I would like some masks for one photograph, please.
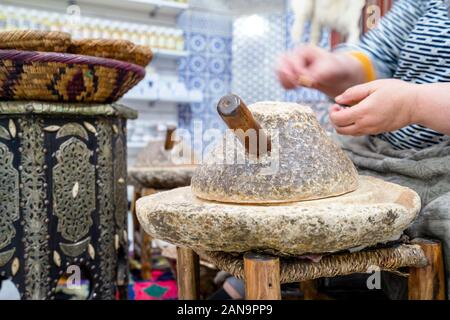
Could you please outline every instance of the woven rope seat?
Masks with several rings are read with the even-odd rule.
[[[343,253],[325,256],[319,262],[315,262],[304,259],[292,258],[282,258],[280,261],[280,279],[281,283],[291,283],[317,279],[320,278],[347,275],[358,273],[365,273],[375,266],[381,270],[394,272],[403,267],[423,267],[427,265],[428,261],[423,251],[419,245],[409,244],[402,244],[394,247],[369,250],[351,253]],[[244,279],[244,255],[239,255],[220,252],[205,252],[197,251],[201,258],[213,264],[219,269],[227,272],[240,279]]]

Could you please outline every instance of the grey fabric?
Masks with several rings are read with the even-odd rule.
[[[419,151],[409,150],[394,150],[390,144],[374,137],[346,137],[334,135],[333,138],[340,143],[342,147],[349,155],[361,174],[373,176],[413,189],[419,194],[422,200],[422,211],[414,223],[406,232],[410,237],[425,237],[440,240],[443,244],[446,269],[447,288],[448,296],[450,296],[450,283],[449,279],[450,271],[450,140],[448,139],[439,145]],[[404,292],[404,288],[397,288],[399,292]]]
[[[244,281],[241,280],[234,277],[230,277],[225,281],[231,286],[232,286],[241,297],[245,297],[245,285]]]

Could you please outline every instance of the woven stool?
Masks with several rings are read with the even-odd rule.
[[[255,286],[256,294],[248,293],[250,299],[261,298],[278,298],[280,283],[299,282],[325,277],[362,272],[367,272],[370,266],[378,266],[382,269],[395,270],[402,267],[424,268],[426,251],[417,245],[398,247],[394,249],[373,249],[345,256],[342,252],[361,247],[370,248],[379,248],[379,244],[397,241],[419,212],[420,204],[419,198],[412,190],[374,178],[360,176],[358,191],[335,198],[273,206],[235,205],[202,200],[193,195],[191,188],[181,188],[143,198],[137,202],[138,218],[144,230],[154,237],[184,248],[179,249],[179,264],[178,277],[180,285],[180,298],[195,299],[198,291],[195,285],[198,280],[195,272],[198,258],[194,251],[199,253],[219,268],[246,280],[248,289]],[[323,258],[320,264],[310,264],[295,258],[310,254],[337,253]],[[292,257],[283,259],[270,257],[256,258],[247,254],[254,251],[280,257]],[[249,261],[249,274],[254,274],[255,280],[245,277],[244,260]],[[419,278],[428,277],[430,272],[420,269]],[[411,290],[421,299],[423,290]],[[416,286],[428,282],[420,280],[411,282]],[[241,253],[241,256],[222,254],[217,252]],[[307,266],[316,268],[314,272],[302,270]],[[268,289],[275,290],[274,295],[266,293]],[[442,253],[436,255],[442,261]],[[267,280],[267,286],[261,285]]]
[[[235,130],[235,137],[224,136],[204,159],[192,179],[191,187],[181,188],[140,199],[137,203],[138,218],[146,232],[158,239],[198,251],[240,253],[245,257],[209,254],[210,260],[222,269],[246,280],[248,299],[280,299],[280,283],[304,281],[317,278],[361,271],[367,272],[366,267],[374,265],[390,270],[405,266],[421,268],[418,272],[419,281],[413,281],[413,285],[428,284],[428,277],[436,271],[434,262],[430,271],[425,270],[427,246],[423,249],[419,246],[401,246],[392,251],[378,249],[348,256],[336,255],[325,257],[321,264],[307,266],[317,268],[315,272],[304,272],[304,262],[297,259],[281,260],[276,257],[251,255],[247,252],[255,251],[282,257],[301,257],[307,254],[333,253],[358,248],[368,248],[398,240],[415,220],[420,212],[421,203],[419,195],[411,189],[359,174],[350,159],[328,136],[320,126],[311,108],[294,104],[271,102],[258,103],[248,107],[237,95],[227,95],[220,100],[217,107],[219,114],[230,129]],[[197,280],[198,257],[192,250],[181,248],[177,251],[179,260],[178,276],[181,298],[194,299],[198,297]],[[249,130],[257,135],[253,142],[241,133]],[[235,154],[241,154],[244,161],[235,161]],[[232,159],[227,158],[232,150]],[[431,297],[442,297],[438,294]]]
[[[333,277],[367,272],[376,266],[380,271],[396,272],[400,268],[409,267],[409,300],[445,300],[445,279],[441,244],[434,241],[419,239],[409,244],[404,244],[390,248],[374,249],[353,253],[343,253],[326,256],[318,263],[294,258],[287,258],[249,253],[242,255],[214,252],[199,252],[199,254],[188,248],[178,248],[178,287],[180,300],[191,300],[198,299],[198,271],[199,255],[217,266],[221,270],[225,271],[246,282],[246,300],[281,300],[281,284],[300,282],[305,295],[305,299],[313,299],[317,294],[315,288],[314,280],[325,277]]]

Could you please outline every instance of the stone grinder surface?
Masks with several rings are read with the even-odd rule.
[[[257,133],[257,147],[252,147],[246,138],[238,134],[223,139],[196,170],[190,187],[182,188],[140,199],[137,204],[138,217],[144,229],[153,237],[201,251],[218,251],[236,253],[256,251],[288,256],[294,256],[335,252],[347,249],[370,246],[397,240],[415,219],[420,209],[420,197],[410,189],[370,177],[358,176],[356,169],[345,153],[331,140],[320,126],[311,109],[300,105],[274,102],[258,103],[248,108],[237,96],[226,96],[219,104],[219,113],[231,129],[254,129]],[[226,162],[231,150],[243,153],[245,162]]]
[[[402,233],[415,218],[420,207],[420,200],[417,194],[409,189],[370,177],[361,176],[359,180],[360,186],[357,191],[339,197],[277,205],[247,205],[227,204],[202,200],[193,195],[189,187],[182,188],[141,199],[137,204],[138,216],[143,227],[150,235],[174,244],[204,251],[243,252],[254,250],[282,255],[301,255],[309,253],[323,253],[334,252],[357,247],[374,245],[399,239]]]
[[[175,143],[173,135],[177,128],[170,126],[167,128],[165,140],[161,140],[151,141],[139,154],[135,165],[128,170],[128,179],[131,184],[139,188],[149,188],[163,190],[169,190],[174,188],[188,186],[195,171],[196,167],[195,162],[195,156],[190,148],[182,143]]]
[[[247,108],[240,98],[233,96],[226,96],[219,102],[218,109],[227,124],[236,134],[226,135],[223,139],[204,160],[195,173],[191,184],[193,193],[203,199],[231,203],[263,204],[292,202],[318,199],[340,195],[357,190],[358,185],[358,173],[350,159],[328,136],[325,131],[319,124],[313,111],[308,107],[292,103],[268,102],[257,103]],[[252,145],[241,132],[250,133],[252,129],[257,138]]]

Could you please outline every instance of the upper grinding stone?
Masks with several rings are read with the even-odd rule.
[[[165,150],[165,144],[163,139],[150,141],[145,148],[141,150],[137,157],[136,163],[128,169],[128,180],[130,184],[140,189],[147,188],[161,190],[166,190],[190,185],[193,174],[196,168],[197,157],[194,152],[187,144],[181,143],[177,143],[172,150]]]
[[[182,142],[177,144],[170,150],[165,150],[164,143],[164,139],[156,139],[150,141],[138,154],[134,167],[140,168],[157,167],[174,167],[182,165],[190,165],[196,163],[196,154],[191,150],[190,146]]]
[[[239,141],[234,133],[227,132],[223,138],[212,151],[205,158],[203,162],[197,169],[192,180],[192,192],[198,197],[208,200],[231,203],[254,204],[264,204],[290,202],[319,199],[341,195],[356,190],[358,186],[358,176],[357,171],[350,159],[329,137],[319,124],[315,115],[311,108],[293,103],[269,102],[261,102],[248,107],[253,115],[272,139],[272,149],[270,154],[263,155],[258,159],[246,153],[244,147]]]

